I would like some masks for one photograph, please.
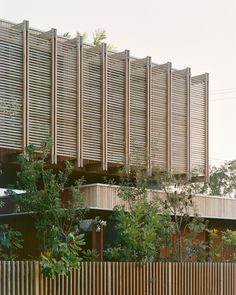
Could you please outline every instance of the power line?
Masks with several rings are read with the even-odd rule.
[[[236,156],[229,156],[231,157],[227,157],[223,159],[224,158],[220,158],[210,157],[208,158],[212,160],[223,161],[231,161],[226,159],[227,158],[236,159]]]
[[[225,91],[234,91],[235,90],[236,92],[236,88],[224,88],[215,90],[214,89],[210,91],[214,93]]]
[[[208,100],[211,102],[220,101],[231,100],[235,100],[236,98],[236,97],[227,97],[229,98],[225,97],[224,98],[220,98],[212,99]]]
[[[224,91],[226,92],[216,93],[211,93],[210,91],[210,95],[216,96],[217,95],[222,95],[229,94],[236,93],[236,91],[230,91],[228,92]]]

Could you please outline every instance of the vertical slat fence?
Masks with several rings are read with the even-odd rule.
[[[0,261],[0,295],[19,295],[23,294],[36,295],[48,295],[52,294],[63,295],[73,295],[77,294],[86,295],[116,295],[120,294],[125,295],[133,294],[144,295],[146,294],[155,295],[236,295],[236,264],[232,263],[146,263],[142,264],[127,262],[120,263],[116,262],[83,262],[79,269],[75,269],[70,272],[68,276],[60,275],[55,279],[47,278],[40,273],[40,267],[39,262],[29,261],[14,262],[10,261]]]

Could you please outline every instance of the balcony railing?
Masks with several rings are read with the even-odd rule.
[[[213,196],[196,195],[193,200],[199,215],[206,218],[227,219],[236,220],[236,199]],[[128,204],[118,197],[118,192],[119,186],[102,184],[92,184],[83,186],[82,191],[85,198],[86,205],[91,208],[98,209],[108,210],[112,210],[116,205],[123,205],[128,209]],[[153,190],[148,190],[148,198],[151,199],[156,196],[164,199],[164,193],[159,191]]]

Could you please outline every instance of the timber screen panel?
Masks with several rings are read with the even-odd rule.
[[[188,113],[187,104],[187,77],[185,73],[181,71],[173,71],[172,76],[172,132],[171,136],[172,140],[172,168],[174,173],[181,174],[185,174],[187,170],[187,111]]]
[[[168,71],[168,65],[155,65],[152,69],[152,85],[151,108],[151,127],[152,149],[152,162],[154,167],[158,167],[164,171],[168,169],[168,157],[167,153],[168,139]]]
[[[77,46],[76,42],[66,42],[62,40],[58,40],[57,45],[57,151],[59,156],[66,156],[72,158],[76,158],[77,142],[77,75],[77,65],[76,61],[77,57]]]
[[[50,137],[51,123],[51,42],[51,38],[45,38],[39,34],[31,33],[30,31],[29,36],[29,144],[33,144],[39,147],[41,143],[46,140]]]
[[[124,163],[125,159],[125,127],[124,129],[125,123],[125,61],[113,57],[113,54],[108,55],[107,70],[107,119],[108,139],[107,137],[108,145],[108,162],[115,163]]]
[[[133,60],[135,61],[131,61],[130,72],[130,133],[131,165],[136,165],[145,164],[147,153],[147,130],[146,126],[147,114],[147,98],[146,91],[147,93],[146,70],[146,66],[137,60]]]
[[[3,21],[0,24],[0,135],[0,147],[6,148],[19,149],[22,147],[22,135],[23,131],[22,108],[23,100],[22,102],[23,86],[23,31],[21,27],[16,27]]]
[[[88,46],[83,49],[83,158],[90,160],[101,161],[102,157],[102,89],[102,58],[100,49]]]
[[[163,170],[171,169],[174,173],[187,174],[193,170],[205,176],[208,169],[208,93],[205,75],[194,77],[186,70],[170,70],[169,63],[162,65],[152,64],[150,58],[140,59],[130,57],[128,51],[119,53],[107,52],[104,45],[97,47],[80,43],[79,38],[71,40],[56,36],[55,29],[45,33],[31,29],[26,30],[25,23],[17,25],[0,21],[0,148],[23,150],[28,143],[39,146],[42,141],[52,136],[54,146],[52,150],[56,162],[57,155],[77,160],[78,167],[96,163],[103,163],[102,169],[106,171],[110,167],[124,165],[128,163],[132,165],[141,164],[152,168],[157,167]]]
[[[200,76],[191,78],[191,116],[190,120],[191,136],[191,170],[197,174],[204,175],[206,166],[206,142],[205,144],[206,138],[206,99],[205,101],[206,93],[206,87],[205,75]]]

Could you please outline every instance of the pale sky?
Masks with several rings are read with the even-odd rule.
[[[52,0],[0,0],[0,18],[18,23],[25,19],[29,21],[31,27],[47,31],[51,28],[57,28],[59,34],[70,31],[73,35],[76,31],[87,32],[90,36],[95,29],[100,28],[106,29],[108,37],[108,43],[114,44],[118,50],[130,49],[131,55],[142,58],[148,55],[157,63],[172,62],[173,67],[180,69],[191,66],[193,76],[209,71],[210,77],[210,163],[214,164],[231,159],[236,159],[236,30],[236,0],[144,0],[121,0],[117,1],[109,0],[86,1],[76,0],[58,1]]]

